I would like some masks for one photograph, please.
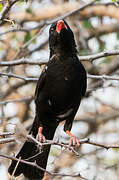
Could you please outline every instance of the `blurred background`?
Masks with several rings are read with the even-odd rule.
[[[51,23],[58,18],[68,14],[66,20],[74,32],[79,56],[90,55],[102,52],[106,50],[110,52],[119,48],[119,11],[118,2],[115,0],[99,0],[83,9],[82,11],[77,11],[71,14],[71,12],[91,1],[87,0],[31,0],[25,1],[21,0],[4,0],[0,2],[0,134],[7,132],[16,133],[11,136],[0,136],[0,138],[12,137],[16,137],[17,142],[6,143],[0,144],[0,151],[10,155],[13,155],[17,153],[22,143],[22,140],[21,136],[28,132],[34,119],[35,112],[34,95],[37,79],[49,57],[49,49],[48,45],[49,29]],[[119,80],[103,79],[103,74],[111,76],[119,77],[119,56],[107,56],[93,61],[85,60],[82,61],[86,69],[88,74],[102,76],[101,78],[97,79],[88,78],[88,86],[86,95],[83,99],[78,112],[75,118],[71,132],[79,138],[88,138],[95,142],[107,144],[119,144]],[[78,156],[68,150],[56,146],[52,146],[50,153],[47,169],[52,172],[67,173],[74,174],[80,172],[81,175],[89,180],[119,180],[119,149],[111,149],[107,150],[103,148],[99,148],[91,145],[83,144],[80,147]],[[7,170],[10,160],[0,157],[0,180],[10,180]],[[61,142],[68,142],[68,137],[63,130],[63,123],[61,123],[55,135],[55,141],[59,140]],[[65,180],[79,179],[81,178],[65,177],[52,177],[46,174],[44,180],[58,179]],[[23,176],[11,179],[24,180]]]

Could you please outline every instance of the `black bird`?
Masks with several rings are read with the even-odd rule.
[[[70,137],[69,145],[78,145],[79,147],[79,142],[78,138],[74,137],[70,132],[75,115],[79,107],[81,100],[81,98],[85,95],[87,83],[87,79],[86,72],[83,66],[79,60],[77,56],[77,51],[73,33],[66,21],[62,20],[58,20],[58,21],[52,24],[49,31],[49,38],[50,56],[49,61],[43,70],[39,79],[37,85],[35,93],[36,115],[30,132],[37,140],[45,143],[46,139],[51,140],[53,139],[55,131],[57,127],[61,121],[65,120],[64,130]],[[40,154],[38,147],[34,143],[30,142],[25,142],[22,148],[16,157],[27,160],[31,162],[35,162],[41,167],[45,169],[47,164],[48,155],[49,155],[50,146],[44,146],[43,150]],[[24,164],[20,162],[15,171],[14,176],[19,176],[22,172],[25,177],[31,180],[42,179],[44,175],[44,172],[32,166]],[[12,161],[8,171],[12,174],[16,165],[16,161]]]

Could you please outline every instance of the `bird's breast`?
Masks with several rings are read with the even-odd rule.
[[[78,60],[76,61],[72,59],[67,60],[63,61],[62,59],[60,60],[55,60],[51,62],[48,64],[47,73],[47,78],[45,86],[47,97],[47,103],[50,108],[54,111],[56,112],[63,111],[67,108],[71,108],[80,102],[82,95],[82,90],[85,91],[85,80],[86,82],[85,75],[85,71],[83,67],[79,62]]]
[[[48,98],[49,96],[48,101],[49,107],[54,109],[56,111],[62,111],[66,108],[71,106],[73,104],[77,103],[80,98],[81,98],[80,95],[81,81],[77,75],[76,76],[74,71],[74,74],[66,73],[65,72],[63,76],[62,72],[60,75],[60,73],[54,77],[49,77],[51,83],[48,85],[47,83],[47,86],[49,86],[47,89],[49,90],[48,95],[49,93]]]

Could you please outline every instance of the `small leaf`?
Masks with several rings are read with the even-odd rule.
[[[111,0],[115,3],[117,3],[117,0]]]
[[[32,14],[32,10],[30,8],[26,8],[26,12],[30,14]]]
[[[0,5],[0,11],[2,11],[3,6],[1,2]]]
[[[32,37],[31,33],[29,32],[25,35],[24,39],[24,43],[25,43],[31,39]]]
[[[33,42],[35,45],[37,41],[36,40],[35,38],[32,42]]]
[[[117,31],[116,36],[119,41],[119,32],[118,33]]]
[[[24,39],[24,43],[25,43],[31,39],[33,38],[34,34],[35,33],[29,32],[25,35]],[[31,42],[35,44],[36,43],[36,39]]]
[[[105,44],[101,44],[100,46],[99,44],[99,51],[104,51],[105,47]]]
[[[91,29],[92,27],[92,25],[90,21],[88,20],[84,20],[82,23],[83,27],[87,29]]]
[[[11,22],[12,27],[15,27],[15,24],[13,20]]]
[[[23,5],[25,2],[22,0],[20,1],[18,1],[19,6],[20,5]]]
[[[112,0],[116,6],[119,6],[119,1],[115,0]]]
[[[28,2],[28,0],[21,0],[17,3],[21,5]]]

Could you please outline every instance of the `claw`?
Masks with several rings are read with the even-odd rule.
[[[73,146],[71,145],[79,147],[80,145],[79,139],[72,135],[70,131],[68,130],[66,130],[66,133],[70,136],[69,145],[69,146]]]
[[[42,127],[39,127],[38,133],[36,137],[37,140],[42,143],[42,142],[46,142],[46,138],[45,137],[42,133]]]
[[[38,132],[37,137],[36,135],[36,139],[40,142],[46,142],[46,140],[45,136],[41,133]]]
[[[80,146],[80,144],[79,139],[74,136],[72,136],[71,138],[70,136],[69,145],[72,146],[72,145],[75,146]]]

